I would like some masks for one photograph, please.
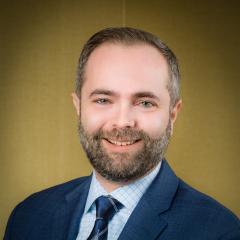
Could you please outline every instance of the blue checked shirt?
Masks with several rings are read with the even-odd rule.
[[[93,175],[87,199],[84,212],[81,220],[80,225],[79,232],[76,240],[86,240],[90,234],[94,226],[96,216],[96,212],[95,201],[99,196],[105,195],[109,195],[109,194],[123,204],[124,207],[118,212],[114,216],[111,220],[108,225],[108,240],[117,240],[125,225],[128,219],[141,198],[145,192],[156,176],[159,171],[161,166],[161,161],[156,168],[146,176],[128,185],[119,188],[109,193],[102,187],[96,178],[95,172],[93,172]]]

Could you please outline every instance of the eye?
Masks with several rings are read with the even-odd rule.
[[[146,100],[142,101],[141,101],[137,104],[145,108],[151,108],[155,106],[156,105],[152,102]]]
[[[109,99],[105,98],[99,98],[93,101],[94,102],[98,104],[103,105],[110,104],[111,103]]]

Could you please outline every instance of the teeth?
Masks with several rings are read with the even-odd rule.
[[[109,140],[109,139],[107,140],[113,144],[120,146],[125,146],[130,145],[134,143],[134,141],[122,142],[115,141],[113,140]]]

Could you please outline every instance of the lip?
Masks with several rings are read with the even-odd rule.
[[[109,151],[118,152],[124,152],[133,150],[139,148],[140,145],[142,145],[142,141],[141,139],[137,140],[120,141],[107,139],[103,138],[102,141],[105,148],[111,150]]]

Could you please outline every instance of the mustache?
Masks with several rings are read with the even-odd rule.
[[[105,139],[109,139],[117,141],[135,141],[143,139],[149,138],[147,134],[141,130],[134,129],[130,128],[124,128],[122,129],[114,129],[110,131],[106,131],[100,130],[95,134],[94,133],[94,138],[96,139],[100,139],[104,138]]]

